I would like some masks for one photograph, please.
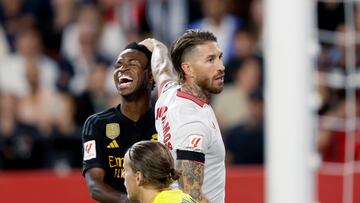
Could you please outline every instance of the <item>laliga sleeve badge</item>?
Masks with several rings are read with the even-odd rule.
[[[117,123],[108,123],[110,124],[106,124],[106,135],[109,139],[113,139],[117,138],[120,134],[120,125]]]
[[[83,159],[84,161],[89,160],[95,158],[96,158],[96,144],[95,140],[91,140],[89,141],[88,141],[83,144],[84,154]]]
[[[199,135],[193,135],[189,136],[188,148],[192,149],[193,150],[202,150],[203,136]]]

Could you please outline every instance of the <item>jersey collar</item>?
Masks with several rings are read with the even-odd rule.
[[[184,98],[190,100],[194,102],[198,105],[202,107],[204,107],[207,103],[205,101],[201,100],[198,98],[192,95],[182,91],[179,89],[178,88],[176,96],[177,95],[179,97]]]

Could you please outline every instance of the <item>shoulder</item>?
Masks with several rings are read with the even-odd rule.
[[[114,108],[110,108],[106,110],[98,113],[96,113],[88,117],[85,122],[83,126],[83,132],[85,132],[94,127],[104,122],[112,119],[116,114],[116,109]]]
[[[154,202],[152,203],[169,203],[167,202],[181,203],[185,202],[192,203],[196,203],[196,201],[189,195],[185,193],[178,189],[173,190],[163,191],[159,193],[158,194],[154,200]]]
[[[158,90],[158,95],[159,97],[165,93],[168,92],[173,92],[170,90],[175,90],[179,88],[180,88],[180,84],[176,81],[172,80],[166,80],[159,85]]]

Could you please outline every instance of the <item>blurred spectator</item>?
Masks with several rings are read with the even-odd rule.
[[[66,94],[62,94],[57,97],[62,102],[58,102],[58,113],[54,117],[54,130],[50,141],[52,160],[52,167],[56,169],[71,168],[82,168],[82,154],[81,129],[76,125],[75,118],[75,105],[72,97]]]
[[[81,94],[86,90],[87,82],[87,78],[92,69],[100,62],[101,63],[109,64],[108,55],[102,52],[98,49],[99,41],[99,36],[101,35],[101,31],[100,27],[101,23],[100,14],[95,5],[91,4],[86,4],[81,7],[77,24],[73,28],[74,30],[70,31],[67,34],[69,41],[65,42],[65,48],[64,46],[65,55],[68,59],[73,68],[73,75],[69,81],[69,89],[72,94],[77,96]]]
[[[340,24],[336,29],[336,31],[335,40],[333,45],[323,45],[323,49],[322,54],[320,58],[319,65],[319,70],[336,74],[340,74],[341,75],[345,74],[346,62],[346,41],[345,37],[346,29],[344,24]]]
[[[61,47],[61,51],[64,57],[74,61],[78,56],[82,54],[80,48],[81,41],[83,40],[81,35],[84,35],[84,32],[91,33],[96,40],[96,44],[101,33],[101,23],[102,25],[101,19],[100,12],[97,7],[93,4],[84,4],[86,5],[81,5],[79,9],[77,18],[75,22],[71,24],[66,27],[63,34],[63,38]]]
[[[208,30],[213,33],[217,38],[220,48],[224,51],[223,58],[224,64],[227,64],[234,51],[234,40],[235,34],[237,30],[243,27],[243,22],[240,18],[229,13],[226,2],[221,0],[202,0],[201,3],[202,12],[204,17],[197,21],[190,23],[189,28]]]
[[[245,123],[249,117],[250,113],[249,104],[249,95],[256,90],[260,89],[261,73],[261,69],[259,61],[255,58],[251,57],[244,60],[244,61],[237,69],[234,83],[226,85],[222,93],[214,97],[213,105],[214,111],[218,119],[219,125],[222,130],[225,131],[234,126],[240,124]]]
[[[250,113],[249,118],[246,123],[240,124],[233,128],[228,131],[225,140],[226,147],[227,151],[227,162],[234,164],[263,164],[264,160],[264,136],[263,105],[263,101],[262,92],[256,91],[250,94],[249,111]]]
[[[322,1],[318,1],[317,4],[317,13],[318,25],[319,29],[320,29],[335,31],[339,25],[344,23],[345,14],[344,16],[344,5],[345,4],[334,1],[326,1],[328,2]]]
[[[22,97],[19,102],[17,110],[20,121],[36,128],[40,131],[43,136],[51,136],[55,122],[55,118],[62,110],[69,111],[69,109],[65,109],[61,108],[62,102],[63,104],[62,98],[58,92],[54,89],[44,86],[40,86],[40,71],[36,65],[37,64],[31,63],[33,64],[27,64],[26,71],[26,75],[25,82],[29,83],[30,92]]]
[[[226,64],[225,75],[224,83],[228,83],[233,82],[235,77],[236,73],[235,73],[239,65],[244,59],[255,56],[256,50],[256,42],[254,37],[249,31],[245,30],[240,30],[242,31],[237,31],[235,35],[234,48],[234,54],[230,59],[228,64]]]
[[[76,0],[52,0],[50,1],[45,1],[38,6],[37,19],[39,31],[42,33],[44,44],[45,52],[50,56],[55,59],[61,58],[61,54],[60,52],[64,30],[75,20],[76,5]]]
[[[252,0],[250,6],[250,14],[249,19],[248,26],[247,26],[255,40],[256,44],[256,53],[261,56],[262,55],[263,47],[263,21],[264,17],[263,12],[264,14],[263,4],[263,0]]]
[[[126,1],[110,0],[98,0],[98,5],[97,5],[100,9],[101,19],[102,25],[101,32],[99,36],[99,45],[98,47],[99,51],[108,57],[112,58],[116,58],[118,54],[123,47],[128,41],[128,33],[121,21],[123,16],[119,8]]]
[[[327,106],[329,107],[321,113],[320,125],[320,129],[317,143],[318,149],[322,156],[324,161],[329,162],[344,162],[346,159],[345,155],[349,149],[346,146],[346,136],[354,136],[354,144],[355,150],[353,156],[354,160],[360,160],[360,129],[353,130],[352,134],[347,134],[346,129],[346,119],[350,119],[346,117],[346,109],[350,101],[345,100],[345,95],[343,91],[340,91],[336,99],[334,97],[328,101],[333,103]]]
[[[42,54],[42,46],[40,36],[36,30],[32,29],[28,29],[21,32],[17,38],[16,42],[17,48],[17,52],[11,55],[7,58],[0,62],[0,89],[4,92],[9,92],[15,94],[19,96],[23,96],[29,94],[31,90],[30,84],[27,81],[26,75],[29,68],[34,66],[37,70],[38,68],[39,86],[48,88],[55,89],[58,78],[58,68],[55,62],[49,58]]]
[[[177,1],[179,0],[147,0],[147,15],[150,27],[153,33],[154,37],[162,42],[167,45],[170,45],[176,38],[182,34],[188,24],[189,18],[188,20],[189,14],[187,0]]]
[[[107,93],[105,86],[106,84],[106,80],[110,80],[110,78],[107,78],[108,74],[107,69],[107,64],[97,63],[95,67],[91,70],[87,79],[87,85],[86,89],[83,93],[76,97],[75,96],[76,102],[76,110],[75,114],[76,122],[80,127],[85,122],[86,118],[95,113],[103,110],[110,105],[109,101],[108,99],[112,96]]]
[[[3,27],[7,41],[8,46],[11,52],[15,52],[16,48],[15,42],[18,34],[25,28],[27,28],[35,24],[35,18],[32,14],[30,9],[28,5],[26,5],[27,2],[23,0],[0,0],[0,25]]]
[[[10,52],[10,49],[6,40],[6,37],[3,29],[1,25],[0,26],[0,61],[4,60]]]
[[[36,128],[27,125],[19,122],[17,118],[16,112],[19,99],[15,96],[10,94],[1,94],[0,97],[0,169],[30,169],[41,168],[45,167],[48,159],[45,146],[39,133]]]
[[[135,41],[139,41],[143,39],[152,35],[148,22],[146,14],[146,8],[147,0],[123,0],[116,2],[120,2],[117,9],[117,18],[119,19],[120,25],[126,34],[127,40],[129,42]]]
[[[84,35],[93,35],[94,45],[98,52],[110,58],[115,57],[120,50],[127,42],[126,34],[121,25],[119,21],[115,16],[107,17],[108,18],[103,17],[100,8],[102,8],[106,10],[108,5],[99,5],[92,2],[80,4],[77,20],[73,23],[67,26],[64,31],[61,49],[62,54],[68,59],[73,60],[77,58],[83,54],[82,46]],[[116,8],[116,1],[110,1],[112,10]],[[105,2],[104,0],[99,2]]]

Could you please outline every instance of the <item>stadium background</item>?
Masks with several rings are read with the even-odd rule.
[[[113,85],[111,65],[119,52],[128,42],[137,41],[152,36],[162,41],[168,45],[187,28],[201,28],[210,30],[217,36],[224,55],[226,67],[226,86],[223,93],[213,98],[212,105],[218,116],[227,150],[227,202],[265,202],[264,160],[266,133],[264,129],[264,93],[265,78],[263,28],[264,4],[262,0],[64,0],[0,0],[0,202],[41,202],[45,201],[60,202],[91,202],[81,175],[81,128],[86,116],[116,104],[119,100]],[[315,91],[310,95],[314,97],[315,112],[314,147],[322,161],[318,165],[316,184],[316,201],[327,203],[360,203],[360,134],[358,120],[359,114],[359,54],[360,8],[355,1],[329,1],[316,1],[315,29],[318,34],[317,61],[312,73]],[[350,129],[348,122],[355,123]]]

